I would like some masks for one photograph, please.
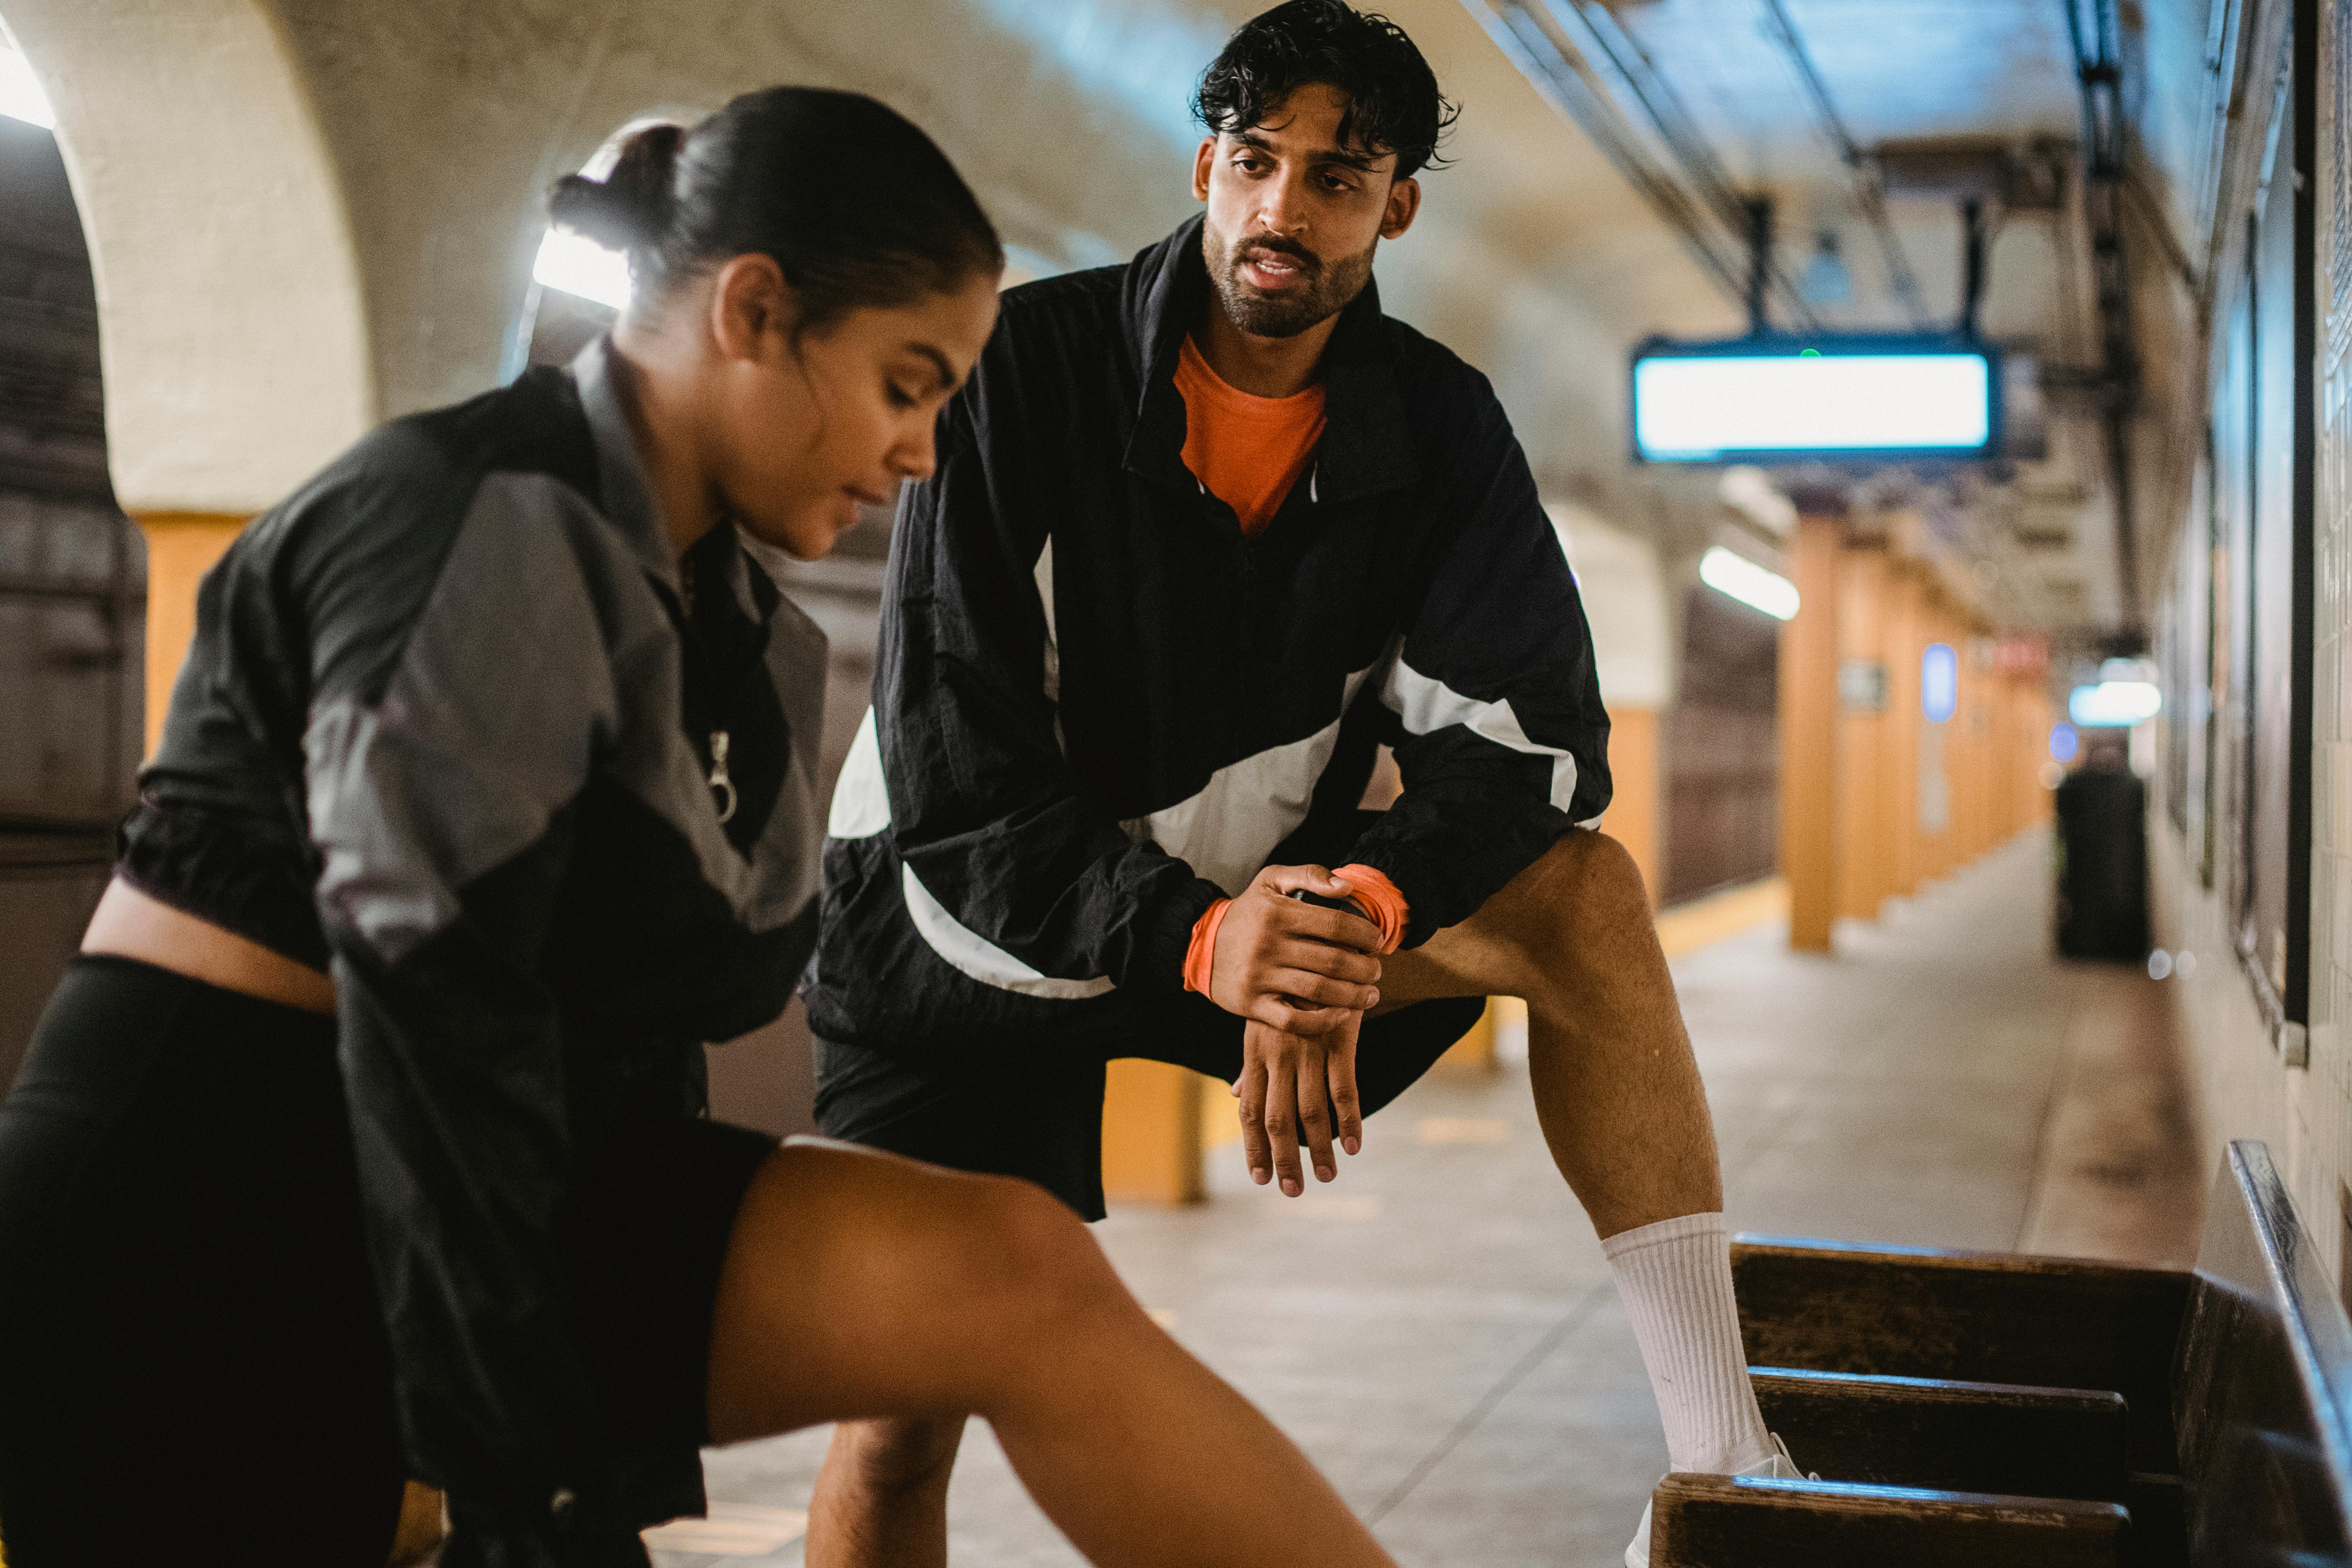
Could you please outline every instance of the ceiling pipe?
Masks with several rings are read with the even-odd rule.
[[[2082,195],[2090,243],[2100,349],[2099,383],[2101,417],[2109,469],[2124,634],[2134,638],[2144,632],[2138,583],[2131,437],[2140,385],[2124,220],[2128,175],[2128,121],[2125,110],[2116,0],[2063,0],[2080,91],[2085,166]]]
[[[1762,0],[1771,32],[1799,77],[1813,107],[1815,119],[1848,171],[1853,199],[1875,233],[1891,289],[1916,331],[1931,330],[1933,321],[1906,253],[1889,217],[1875,161],[1850,132],[1830,97],[1823,79],[1780,0]]]
[[[1463,0],[1496,44],[1538,90],[1583,131],[1676,234],[1700,267],[1731,301],[1746,309],[1749,299],[1748,199],[1733,188],[1719,161],[1648,58],[1592,0]],[[1806,330],[1820,331],[1822,324],[1787,272],[1767,261],[1769,284],[1788,315]],[[1654,135],[1645,135],[1621,100],[1621,93],[1640,107]],[[1593,59],[1605,59],[1622,86],[1613,85]],[[1569,35],[1570,27],[1581,34],[1589,49]]]
[[[1982,201],[1971,195],[1961,202],[1963,241],[1963,289],[1958,334],[1970,342],[1978,339],[1982,301],[1987,279],[1987,237]]]
[[[1750,335],[1760,339],[1769,334],[1768,295],[1774,233],[1774,204],[1769,196],[1751,197],[1746,204],[1750,256],[1747,300]]]

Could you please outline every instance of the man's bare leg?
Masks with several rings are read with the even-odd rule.
[[[936,1420],[841,1422],[836,1427],[817,1480],[811,1510],[805,1556],[809,1568],[943,1568],[947,1562],[947,1493],[964,1425],[960,1417]]]
[[[1603,1238],[1664,1219],[1721,1209],[1722,1187],[1710,1113],[1638,869],[1623,847],[1602,833],[1574,830],[1463,923],[1383,961],[1379,1012],[1434,998],[1498,994],[1524,997],[1528,1008],[1530,1079],[1538,1117],[1554,1160]]]
[[[1385,962],[1380,986],[1386,1007],[1446,995],[1519,995],[1528,1003],[1530,1082],[1549,1151],[1600,1234],[1657,1398],[1674,1468],[1720,1473],[1769,1466],[1774,1450],[1748,1381],[1730,1276],[1719,1167],[1708,1108],[1637,868],[1622,847],[1600,833],[1573,831],[1467,921]],[[1647,1515],[1626,1560],[1647,1561]]]

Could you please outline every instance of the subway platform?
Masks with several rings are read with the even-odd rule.
[[[1213,1151],[1209,1203],[1183,1209],[1122,1208],[1097,1230],[1123,1276],[1175,1334],[1292,1433],[1404,1564],[1613,1568],[1665,1458],[1647,1384],[1592,1234],[1545,1152],[1520,1066],[1437,1074],[1375,1119],[1338,1181],[1289,1202],[1249,1185],[1233,1142]],[[1841,926],[1835,959],[1789,952],[1784,926],[1769,922],[1699,948],[1673,965],[1715,1109],[1733,1226],[1746,1231],[2185,1264],[2193,1258],[2202,1182],[2165,984],[2128,968],[2062,963],[2049,953],[2049,839],[2036,830],[1867,923]],[[710,1454],[711,1521],[680,1522],[656,1538],[661,1568],[777,1568],[803,1561],[798,1528],[828,1436],[822,1429]],[[1063,1568],[1080,1561],[1022,1493],[983,1425],[974,1424],[950,1496],[951,1557],[959,1568]]]

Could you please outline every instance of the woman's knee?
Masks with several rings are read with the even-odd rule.
[[[1024,1326],[1040,1327],[1072,1314],[1089,1315],[1126,1300],[1126,1292],[1084,1224],[1062,1202],[1034,1184],[1011,1178],[978,1179],[969,1200],[974,1211],[962,1231],[969,1243],[961,1261],[969,1301],[1009,1315]]]
[[[861,1491],[908,1497],[945,1488],[959,1449],[965,1421],[959,1415],[843,1422],[836,1426],[827,1465],[837,1463],[846,1468]]]

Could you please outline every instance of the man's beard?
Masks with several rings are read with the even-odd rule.
[[[1370,278],[1376,242],[1362,252],[1326,263],[1291,242],[1259,234],[1228,247],[1213,230],[1204,228],[1204,261],[1227,318],[1241,331],[1257,337],[1281,339],[1297,335],[1339,313],[1359,295]],[[1261,293],[1241,275],[1247,257],[1252,250],[1275,253],[1297,264],[1305,277],[1302,284],[1276,297]]]

